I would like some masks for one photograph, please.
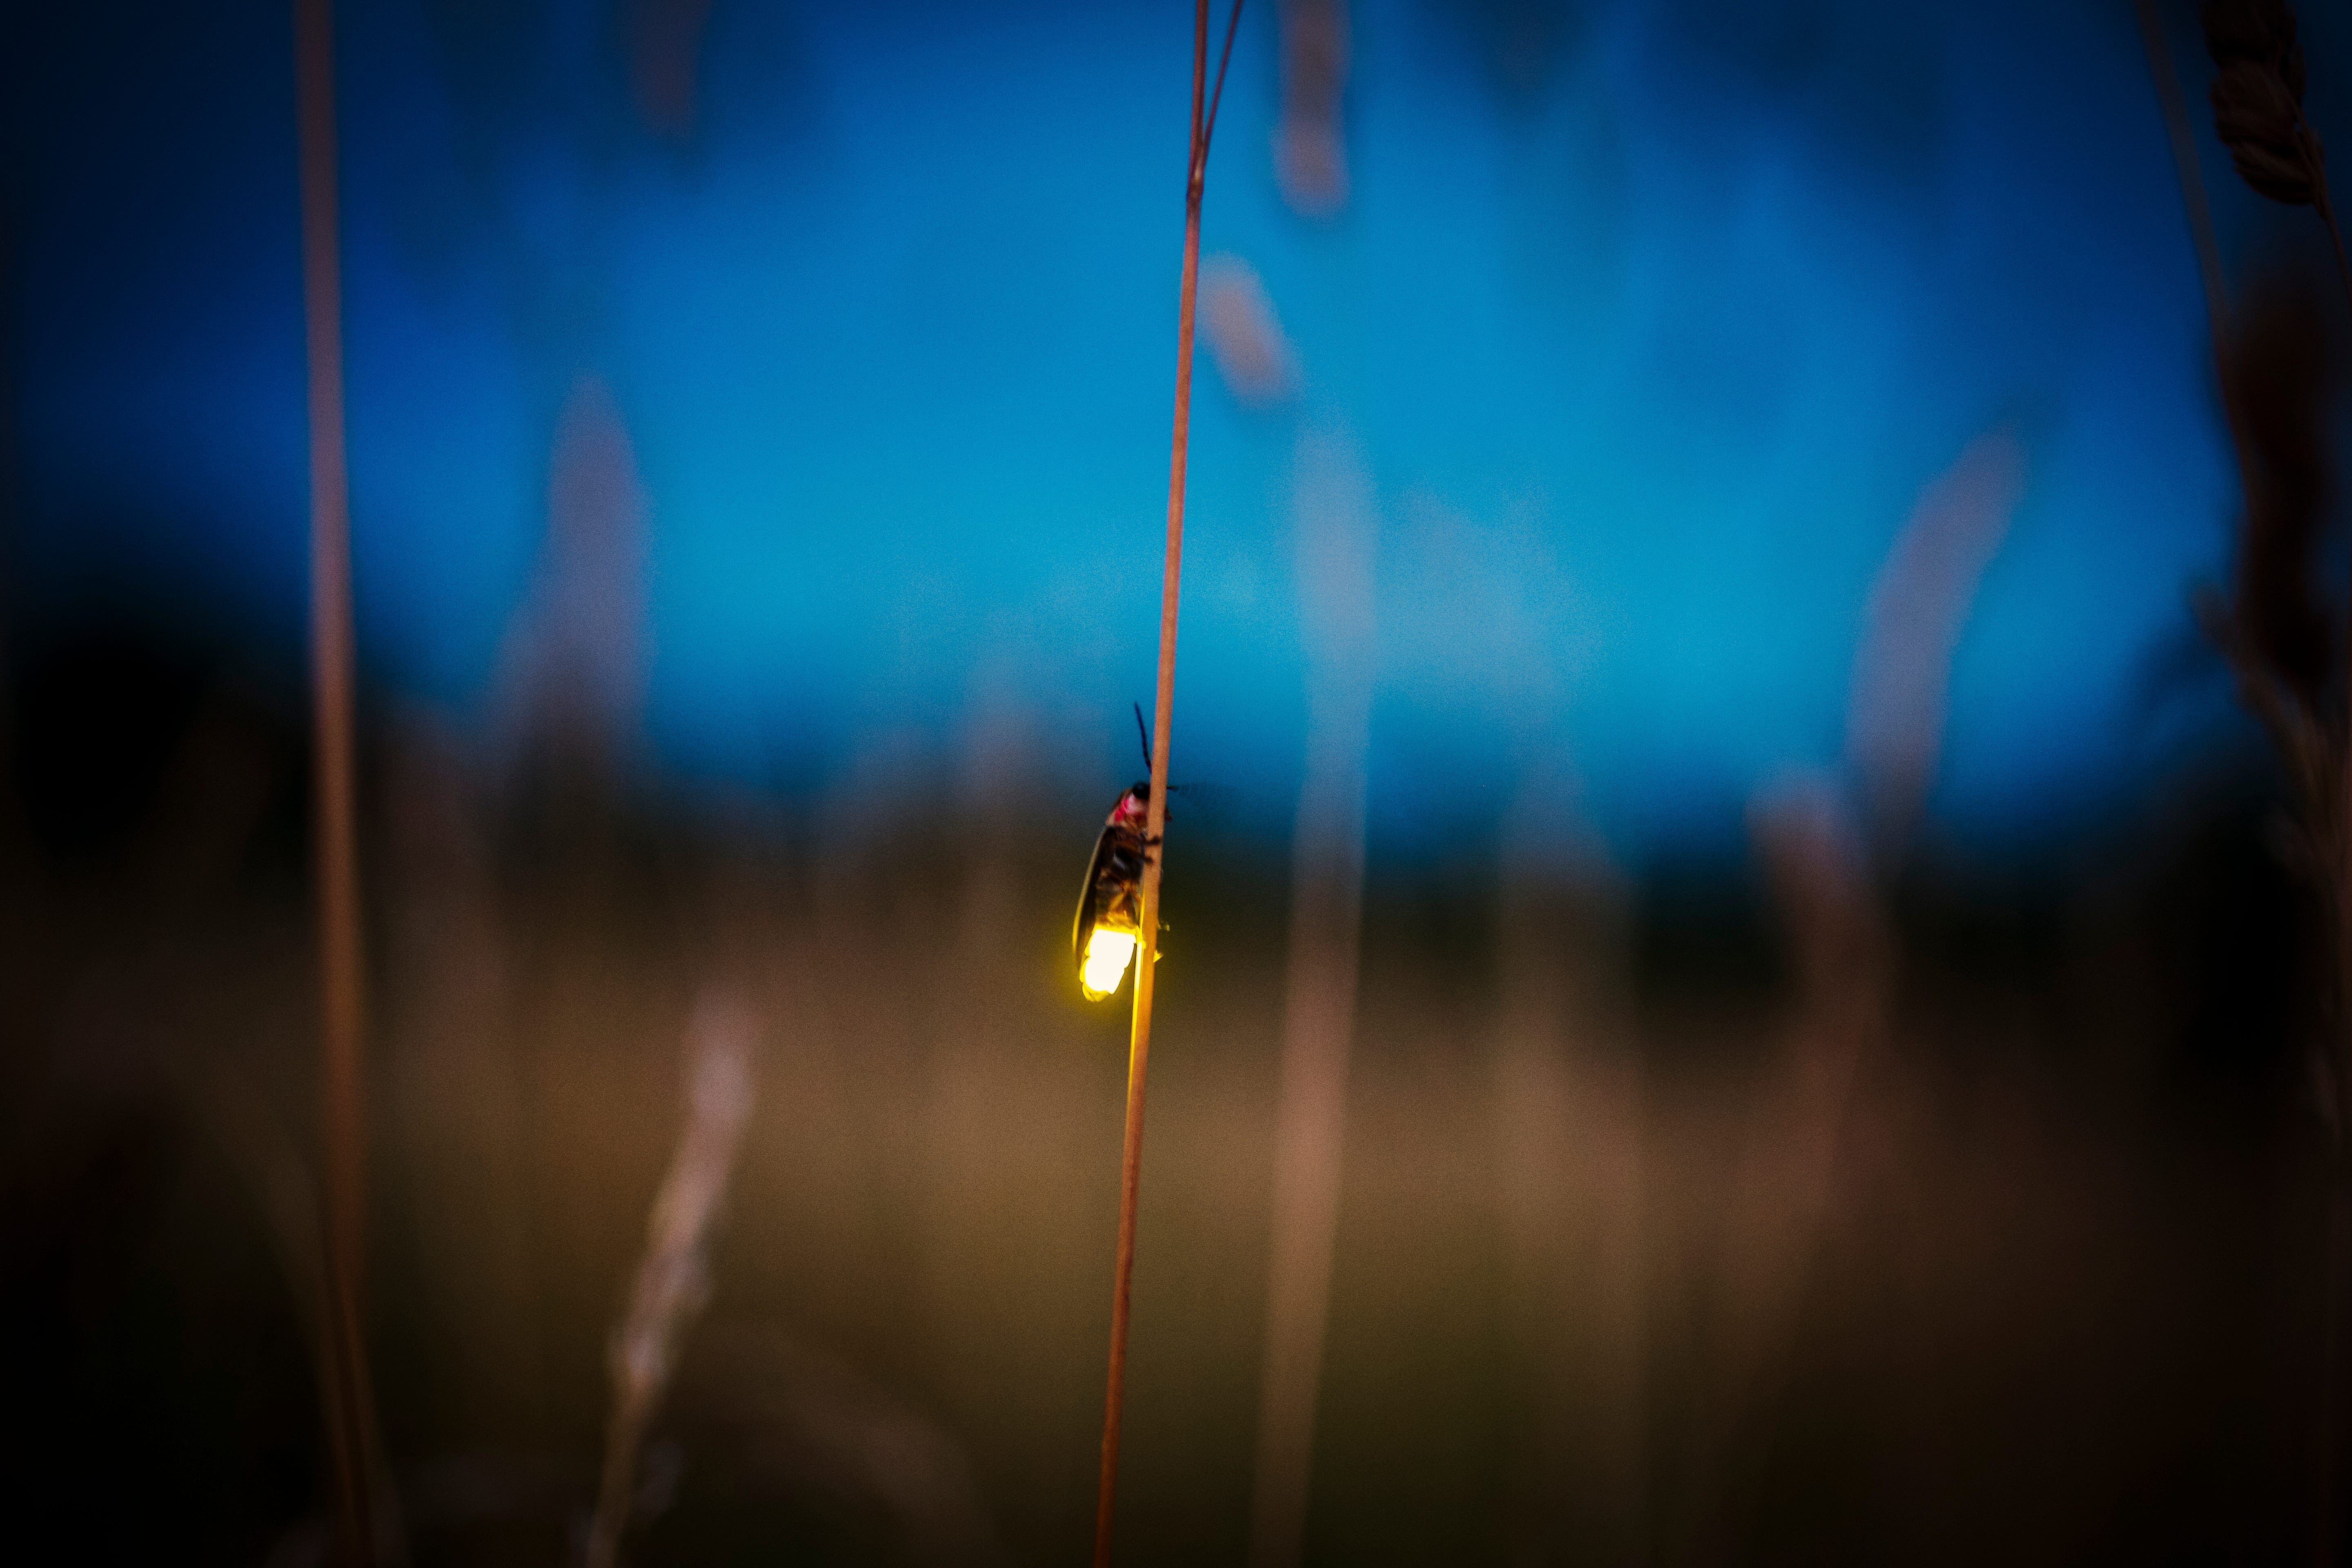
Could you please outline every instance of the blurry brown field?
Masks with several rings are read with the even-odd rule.
[[[2167,867],[2127,882],[2091,866],[1987,896],[1946,867],[1903,883],[1892,1025],[1838,1102],[1819,1091],[1817,1020],[1780,905],[1735,864],[1635,881],[1523,846],[1374,872],[1307,1552],[1313,1562],[2113,1561],[2284,1554],[2301,1523],[2316,1304],[2317,1135],[2287,1047],[2291,898],[2242,810],[2145,824],[2108,864]],[[725,987],[761,1020],[757,1104],[715,1257],[716,1291],[653,1435],[633,1561],[1048,1562],[1082,1551],[1090,1521],[1118,1137],[1122,1015],[1077,1001],[1066,926],[1094,805],[1055,789],[1061,760],[1014,739],[973,745],[988,767],[909,757],[797,812],[616,784],[586,763],[492,770],[417,721],[379,722],[370,766],[374,1097],[371,1313],[386,1450],[415,1562],[562,1562],[587,1510],[607,1403],[604,1352],[681,1116],[681,1040],[698,994]],[[299,749],[235,703],[212,703],[103,853],[37,854],[20,834],[8,893],[7,1273],[16,1514],[116,1557],[170,1540],[201,1561],[320,1562],[325,1544],[303,1278],[312,1018],[296,819]],[[1276,855],[1205,833],[1173,876],[1138,1280],[1121,1554],[1139,1563],[1233,1560],[1244,1549],[1260,1363],[1286,877]]]

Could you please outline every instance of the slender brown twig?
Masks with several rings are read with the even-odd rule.
[[[1147,853],[1141,888],[1141,939],[1136,971],[1122,1151],[1120,1201],[1094,1560],[1097,1568],[1109,1563],[1118,1468],[1155,963],[1178,615],[1202,201],[1211,134],[1237,26],[1242,0],[1234,0],[1213,92],[1205,99],[1209,0],[1196,0],[1195,54],[1186,198],[1186,223],[1180,289],[1179,346],[1148,817]]]
[[[339,1546],[345,1562],[357,1564],[373,1559],[375,1526],[366,1434],[372,1424],[372,1394],[361,1327],[363,1314],[364,1108],[360,916],[354,814],[353,677],[340,301],[331,0],[296,0],[295,16],[311,493],[311,651],[314,694],[314,802],[322,1016],[321,1114],[329,1286],[327,1407],[339,1501]]]

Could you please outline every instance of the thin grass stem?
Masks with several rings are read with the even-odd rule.
[[[2154,0],[2135,0],[2151,79],[2166,125],[2206,303],[2214,372],[2241,484],[2242,497],[2250,507],[2252,500],[2246,437],[2232,374],[2231,328],[2226,278],[2197,149],[2192,122]]]
[[[1297,512],[1297,571],[1309,663],[1307,752],[1293,834],[1293,884],[1277,1105],[1264,1364],[1248,1562],[1255,1568],[1294,1568],[1302,1553],[1344,1167],[1347,1098],[1360,968],[1367,764],[1374,636],[1373,554],[1375,528],[1370,480],[1348,438],[1308,434],[1299,443]]]
[[[2210,329],[2217,367],[2226,364],[2229,312],[2221,258],[2196,151],[2193,128],[2154,0],[2134,0],[2151,78],[2165,123],[2206,299]]]
[[[1095,1568],[1107,1568],[1110,1560],[1120,1437],[1156,954],[1179,601],[1202,200],[1211,132],[1238,21],[1241,0],[1234,0],[1213,100],[1207,94],[1208,0],[1196,0],[1194,62],[1170,489],[1146,838],[1149,847],[1141,885],[1141,938],[1136,970],[1122,1148],[1120,1200],[1094,1557]]]
[[[377,1524],[366,1436],[373,1424],[373,1399],[363,1338],[365,1125],[360,910],[355,830],[352,641],[341,331],[331,0],[297,0],[295,13],[311,498],[310,563],[315,811],[322,1038],[320,1090],[328,1276],[326,1402],[338,1499],[338,1546],[343,1561],[356,1565],[373,1560]]]

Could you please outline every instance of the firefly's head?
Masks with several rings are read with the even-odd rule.
[[[1112,809],[1108,821],[1111,826],[1139,827],[1147,821],[1150,791],[1148,782],[1138,782],[1123,793]]]

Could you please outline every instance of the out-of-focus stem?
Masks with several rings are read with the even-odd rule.
[[[2318,1568],[2330,1568],[2337,1561],[2341,1510],[2337,1485],[2343,1429],[2342,1394],[2347,1286],[2352,1271],[2352,710],[2347,712],[2344,730],[2335,745],[2338,868],[2334,900],[2336,946],[2336,984],[2337,1051],[2334,1077],[2336,1094],[2325,1270],[2323,1346],[2315,1483],[2312,1557]],[[2333,210],[2315,134],[2305,129],[2315,179],[2314,207],[2328,235],[2348,304],[2352,304],[2352,269]],[[2352,637],[2347,637],[2347,704],[2352,709]]]
[[[373,1423],[372,1394],[363,1340],[365,1131],[360,914],[355,830],[352,647],[341,331],[331,0],[296,0],[295,25],[310,426],[311,646],[314,705],[314,801],[322,1025],[321,1113],[328,1270],[326,1402],[338,1496],[339,1549],[346,1563],[373,1560],[375,1525],[366,1434]]]
[[[1359,969],[1373,609],[1370,522],[1362,478],[1343,445],[1309,437],[1300,441],[1298,575],[1310,653],[1307,752],[1294,833],[1294,879],[1276,1147],[1268,1296],[1250,1557],[1256,1568],[1287,1568],[1298,1561],[1303,1540],[1344,1161],[1346,1099]]]
[[[2154,0],[2134,0],[2152,80],[2166,125],[2205,296],[2217,367],[2226,363],[2227,300],[2219,247],[2199,166],[2193,131]]]

